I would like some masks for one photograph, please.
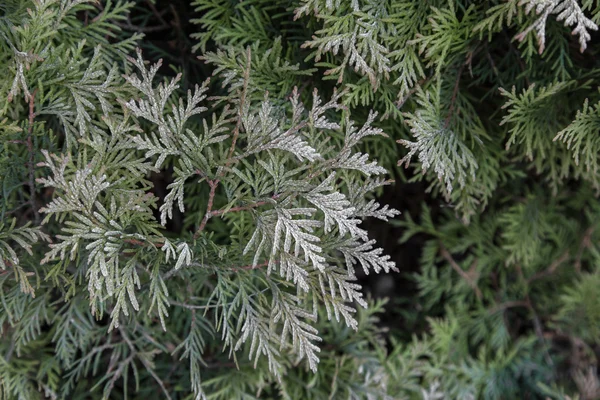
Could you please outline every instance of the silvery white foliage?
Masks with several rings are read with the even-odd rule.
[[[91,212],[94,205],[99,194],[112,185],[106,179],[106,175],[102,174],[94,174],[90,166],[84,168],[76,171],[72,179],[67,180],[65,176],[65,170],[70,158],[51,155],[45,150],[41,150],[46,160],[38,165],[50,168],[53,174],[50,178],[39,178],[37,181],[47,187],[52,187],[63,190],[68,194],[68,196],[58,197],[53,200],[45,207],[40,210],[49,214],[58,213],[75,212]],[[45,219],[49,219],[50,214]]]
[[[189,333],[173,352],[174,353],[183,348],[184,350],[180,358],[180,360],[184,358],[189,358],[190,367],[190,382],[194,396],[195,394],[194,400],[208,400],[202,388],[201,381],[201,371],[203,368],[203,361],[197,355],[202,354],[205,346],[205,339],[202,334],[203,330],[199,322],[199,318],[192,318],[192,326]]]
[[[374,88],[378,88],[380,75],[389,79],[390,66],[391,62],[388,55],[389,51],[381,42],[380,35],[383,31],[381,24],[381,17],[370,10],[357,11],[341,16],[321,16],[325,18],[325,27],[317,32],[312,39],[304,43],[303,47],[315,48],[315,61],[319,61],[323,54],[330,52],[335,55],[341,52],[345,55],[340,65],[325,72],[329,75],[339,75],[338,83],[342,83],[344,71],[347,65],[353,67],[355,71],[367,77]],[[303,8],[296,11],[296,16],[304,13]]]
[[[349,273],[353,273],[353,267],[359,263],[362,267],[364,271],[368,276],[370,269],[379,274],[382,270],[387,273],[390,271],[398,272],[394,262],[390,261],[390,255],[383,255],[383,248],[374,248],[375,240],[370,240],[363,243],[350,239],[337,248],[344,255]]]
[[[224,141],[230,135],[224,134],[228,129],[227,125],[230,121],[231,111],[227,108],[218,116],[213,114],[210,126],[206,119],[202,119],[203,134],[199,135],[185,126],[190,118],[207,110],[207,108],[199,105],[206,97],[205,93],[208,89],[208,80],[201,86],[196,86],[193,92],[189,90],[185,104],[182,98],[168,110],[166,105],[175,98],[174,93],[178,87],[179,75],[167,83],[164,82],[155,87],[153,82],[156,74],[161,65],[161,61],[147,69],[139,49],[136,59],[129,60],[137,67],[141,76],[133,75],[126,77],[127,81],[144,95],[143,99],[128,101],[125,106],[137,117],[145,119],[155,125],[159,132],[145,133],[132,137],[138,149],[144,151],[147,158],[158,156],[154,166],[159,169],[168,156],[177,156],[179,160],[179,167],[175,166],[175,181],[168,186],[169,191],[161,208],[161,224],[165,225],[168,219],[172,218],[173,206],[176,202],[180,210],[184,212],[184,183],[200,171],[209,171],[210,163],[204,152],[205,147]]]
[[[89,115],[88,110],[95,112],[96,108],[92,102],[94,98],[98,100],[104,114],[108,115],[114,108],[108,96],[115,91],[113,87],[117,85],[118,69],[115,64],[107,73],[104,68],[100,47],[99,46],[94,49],[94,53],[89,63],[80,80],[75,83],[67,85],[75,104],[76,113],[73,121],[73,125],[78,127],[79,136],[86,137],[93,117]],[[68,133],[70,123],[66,121],[65,115],[60,117]]]
[[[360,152],[352,153],[352,147],[359,143],[362,139],[368,136],[388,136],[383,133],[382,129],[373,127],[372,124],[375,120],[377,116],[376,112],[370,111],[368,118],[364,125],[358,130],[348,118],[345,123],[345,143],[339,154],[332,163],[333,168],[351,169],[358,170],[368,176],[373,175],[378,175],[387,173],[386,169],[378,165],[376,161],[368,162],[369,156]]]
[[[134,256],[122,266],[121,253],[125,242],[129,240],[140,242],[149,241],[144,232],[128,233],[126,228],[137,221],[152,221],[151,197],[140,188],[128,188],[122,171],[127,170],[135,176],[141,176],[153,168],[139,159],[129,158],[131,142],[122,134],[129,130],[125,124],[106,119],[107,124],[114,135],[108,139],[100,137],[81,141],[97,151],[91,161],[78,167],[68,157],[51,155],[44,151],[45,162],[39,164],[48,167],[52,173],[50,177],[37,179],[45,186],[55,188],[55,198],[39,211],[46,213],[45,222],[53,215],[60,221],[64,221],[62,231],[55,236],[57,241],[49,245],[49,249],[41,263],[59,260],[65,265],[79,254],[83,256],[86,266],[85,270],[93,313],[97,311],[97,302],[108,297],[114,298],[115,303],[111,313],[110,330],[118,326],[119,314],[129,315],[130,306],[136,311],[140,309],[135,294],[135,285],[139,290],[140,283],[137,274],[137,260]],[[177,249],[183,254],[182,263],[190,257],[181,249]],[[107,177],[107,172],[116,179],[110,182]],[[125,141],[116,142],[119,137]]]
[[[155,204],[139,186],[149,172],[162,167],[168,155],[173,160],[174,177],[160,211],[163,226],[171,215],[176,203],[183,212],[186,180],[195,178],[226,192],[227,206],[219,205],[223,198],[214,197],[213,218],[232,211],[252,214],[257,227],[242,253],[253,259],[250,266],[221,265],[211,266],[219,282],[208,301],[215,310],[215,330],[220,331],[223,344],[233,352],[247,344],[251,360],[266,354],[271,372],[278,374],[283,370],[282,360],[284,351],[306,361],[313,371],[319,363],[318,333],[314,327],[316,301],[325,304],[329,318],[343,319],[349,327],[357,329],[353,304],[367,307],[352,269],[335,266],[329,261],[340,253],[331,243],[355,243],[355,258],[369,260],[363,267],[389,271],[389,262],[374,249],[365,231],[359,227],[360,215],[386,218],[396,213],[373,202],[357,199],[384,182],[367,176],[383,174],[384,170],[361,153],[353,153],[352,149],[363,137],[384,134],[372,125],[377,115],[371,114],[365,126],[357,127],[348,119],[342,124],[334,120],[342,94],[337,92],[329,101],[322,101],[315,92],[312,107],[307,110],[300,102],[297,90],[291,95],[289,109],[266,98],[257,105],[245,100],[253,98],[241,92],[230,93],[230,107],[211,118],[188,120],[206,109],[200,105],[205,96],[206,86],[197,88],[181,100],[175,92],[178,78],[156,85],[152,83],[159,65],[146,67],[139,53],[137,60],[130,60],[140,71],[126,79],[141,97],[125,103],[126,111],[123,120],[105,120],[112,134],[92,135],[80,142],[94,150],[91,162],[86,156],[74,161],[45,155],[52,175],[40,181],[55,188],[56,197],[43,212],[68,216],[63,229],[47,256],[48,261],[84,253],[90,294],[94,306],[111,297],[111,329],[118,327],[120,317],[140,309],[136,296],[142,271],[149,276],[150,312],[155,306],[164,330],[169,304],[165,275],[160,274],[161,265],[173,263],[172,273],[188,265],[197,265],[194,254],[208,236],[194,243],[169,240],[160,235],[149,204]],[[341,149],[321,143],[332,131],[346,135]],[[144,232],[126,233],[143,225],[126,219],[139,213],[151,226]],[[151,124],[149,132],[127,123],[128,113]],[[157,264],[147,265],[140,254],[148,249],[159,255]],[[260,281],[264,288],[249,279],[238,279],[236,274],[264,274]],[[345,172],[352,182],[337,181],[341,170],[359,170],[364,174]],[[297,292],[293,295],[278,286],[292,281]],[[356,193],[363,192],[353,200],[342,193],[345,186]],[[191,368],[197,396],[202,397],[198,377]],[[363,180],[360,191],[349,188]],[[221,143],[233,136],[232,145]]]
[[[229,110],[225,110],[219,117],[213,114],[212,121],[210,128],[205,118],[202,122],[204,135],[198,137],[195,133],[188,129],[180,135],[180,150],[172,154],[179,156],[179,167],[174,166],[175,181],[167,186],[168,192],[160,208],[161,216],[161,224],[165,226],[167,219],[172,219],[172,212],[174,203],[176,202],[180,211],[185,212],[184,201],[184,186],[186,181],[192,177],[198,174],[199,171],[209,171],[211,168],[210,155],[204,156],[204,150],[209,146],[223,141],[230,136],[226,134],[220,134],[227,130],[226,124],[229,120]],[[146,156],[152,155],[147,152]],[[155,149],[160,149],[159,145]],[[145,145],[140,147],[147,148]]]
[[[386,221],[400,214],[400,211],[389,207],[387,204],[382,206],[377,202],[373,199],[356,209],[355,215],[362,218],[371,217],[377,218],[381,220]]]
[[[317,129],[330,130],[336,130],[340,129],[340,124],[334,121],[329,120],[325,113],[329,110],[341,110],[345,108],[340,102],[344,94],[343,92],[339,92],[334,89],[334,93],[329,101],[324,104],[318,93],[316,88],[313,92],[313,104],[308,116],[309,123]]]
[[[398,210],[391,208],[387,205],[381,206],[378,202],[373,199],[366,201],[367,195],[380,187],[394,182],[380,177],[374,179],[367,179],[366,181],[356,182],[348,182],[347,185],[349,194],[348,197],[351,203],[355,208],[355,215],[360,218],[374,217],[386,221],[400,214]]]
[[[251,112],[248,104],[244,107],[242,119],[243,125],[247,135],[248,144],[245,154],[250,154],[261,151],[273,149],[283,150],[292,153],[297,157],[299,161],[307,160],[313,162],[321,157],[316,150],[307,143],[299,134],[302,129],[307,125],[307,121],[303,120],[304,106],[300,103],[298,91],[294,90],[290,99],[292,106],[292,117],[288,128],[284,128],[283,125],[286,121],[279,122],[273,106],[269,101],[266,94],[265,99],[261,104],[260,110],[256,113]]]
[[[137,261],[134,259],[128,261],[125,265],[116,275],[115,280],[115,303],[112,311],[110,315],[111,319],[111,323],[109,326],[109,331],[119,327],[119,317],[122,312],[125,316],[129,316],[129,304],[135,311],[139,311],[139,305],[135,295],[135,287],[140,290],[140,282],[136,267]]]
[[[348,200],[345,195],[334,190],[333,184],[336,175],[333,171],[324,181],[309,192],[304,197],[311,203],[324,213],[324,229],[327,234],[337,225],[339,231],[339,235],[343,237],[348,233],[353,237],[358,237],[365,240],[368,236],[366,231],[358,227],[362,220],[355,218],[355,209]]]
[[[429,92],[425,93],[419,89],[417,101],[420,106],[414,113],[405,113],[406,121],[416,141],[402,140],[397,141],[409,149],[408,154],[399,161],[399,165],[405,164],[407,168],[411,159],[416,153],[424,173],[432,167],[439,180],[444,182],[447,192],[451,194],[456,179],[461,188],[465,186],[467,179],[475,179],[475,175],[478,165],[473,153],[451,129],[441,116],[439,100],[436,95]]]
[[[573,35],[578,35],[581,53],[587,48],[587,43],[591,38],[589,31],[593,31],[598,30],[598,26],[590,19],[586,17],[577,0],[520,0],[519,5],[525,5],[525,13],[529,14],[533,9],[539,17],[532,25],[520,34],[515,37],[519,40],[523,40],[528,33],[535,30],[539,46],[539,53],[541,54],[545,47],[545,28],[547,19],[550,14],[556,14],[557,21],[564,21],[564,26],[575,26],[572,32]]]
[[[368,176],[371,175],[383,174],[387,172],[384,168],[378,165],[376,161],[369,162],[369,155],[358,152],[339,160],[335,164],[336,167],[348,169],[355,169],[360,171]]]
[[[446,395],[443,391],[439,391],[440,387],[440,385],[439,381],[435,380],[430,385],[427,389],[421,389],[421,393],[422,397],[423,400],[436,400],[445,399]]]
[[[183,266],[188,266],[192,263],[193,255],[193,251],[186,242],[181,242],[175,245],[165,238],[162,246],[162,250],[165,254],[165,262],[168,263],[172,257],[176,262],[174,268],[176,270],[180,269]]]
[[[0,270],[5,270],[11,267],[15,273],[15,277],[19,282],[21,292],[29,294],[33,297],[35,297],[34,289],[29,282],[28,275],[21,264],[21,260],[14,249],[14,245],[10,242],[14,242],[30,255],[33,255],[32,246],[39,241],[51,242],[50,237],[41,231],[40,227],[30,227],[30,223],[20,227],[16,227],[16,219],[13,219],[10,225],[6,226],[0,221]]]
[[[180,254],[175,265],[174,269],[177,270],[183,266],[187,266],[191,264],[191,261],[193,257],[193,253],[186,242],[182,242],[177,245],[177,252]]]
[[[280,251],[274,255],[271,249],[268,259],[267,275],[278,270],[281,277],[294,283],[300,289],[306,293],[310,290],[308,267],[311,265],[302,254],[295,254],[291,252]],[[262,255],[270,247],[274,249],[273,245],[275,237],[274,232],[274,228],[278,222],[278,213],[274,210],[270,210],[263,213],[257,218],[256,225],[256,229],[243,251],[244,255],[254,249],[254,257],[252,262],[252,266],[257,266]],[[321,247],[315,246],[315,250],[322,251]],[[322,256],[316,255],[318,259]]]
[[[319,285],[321,289],[321,298],[326,308],[328,319],[334,318],[339,322],[343,316],[345,324],[355,330],[357,329],[358,323],[353,315],[357,311],[347,303],[355,302],[361,307],[366,308],[367,304],[360,291],[361,287],[359,284],[353,283],[356,279],[352,274],[348,274],[347,270],[329,267],[326,274],[319,274],[318,279]]]
[[[312,233],[322,226],[322,222],[314,219],[293,219],[297,216],[311,216],[317,211],[313,208],[293,208],[289,209],[281,208],[276,208],[277,222],[275,225],[274,234],[271,252],[271,259],[275,259],[280,251],[287,253],[292,253],[292,244],[294,257],[298,257],[302,254],[306,262],[310,261],[313,267],[318,270],[322,271],[326,268],[325,259],[322,254],[322,248],[318,245],[320,238]]]
[[[307,269],[308,263],[301,258],[292,254],[284,253],[280,253],[278,260],[270,259],[268,272],[275,270],[279,265],[279,270],[280,276],[289,281],[293,282],[301,290],[307,293],[310,289],[309,278],[309,274]]]
[[[109,129],[110,135],[102,133],[92,135],[88,138],[83,138],[78,141],[88,146],[95,152],[90,164],[95,165],[103,165],[107,175],[107,179],[111,181],[122,179],[122,171],[125,170],[134,177],[141,179],[151,172],[158,171],[151,164],[137,155],[135,150],[137,146],[130,136],[130,132],[138,132],[138,128],[129,123],[128,117],[126,114],[122,120],[113,119],[106,116],[102,119]]]
[[[299,306],[300,302],[299,298],[292,294],[281,291],[276,285],[272,285],[271,289],[273,293],[273,301],[272,318],[273,322],[283,321],[283,326],[280,339],[280,348],[283,349],[288,340],[288,336],[292,336],[292,348],[297,349],[298,361],[306,357],[308,361],[310,370],[316,372],[319,359],[316,353],[320,352],[320,348],[312,342],[322,341],[318,334],[318,330],[303,320],[316,321],[316,313],[310,313]]]
[[[277,347],[279,343],[279,338],[275,331],[271,329],[270,319],[264,316],[268,315],[256,301],[252,296],[252,293],[245,292],[245,287],[241,285],[234,301],[242,304],[238,321],[241,329],[241,335],[233,348],[234,351],[239,350],[244,343],[251,338],[251,344],[249,352],[249,360],[255,359],[255,367],[261,354],[267,357],[270,371],[279,376],[282,366],[279,361],[280,353]]]
[[[138,118],[143,118],[155,124],[159,134],[153,133],[144,137],[138,137],[134,139],[141,150],[146,150],[146,157],[159,156],[155,165],[159,169],[168,155],[177,155],[181,153],[180,141],[185,140],[182,136],[185,132],[185,124],[191,117],[206,111],[205,107],[198,106],[200,102],[206,98],[205,93],[208,89],[208,80],[201,87],[197,86],[193,93],[189,90],[186,105],[181,98],[178,104],[173,104],[170,111],[166,109],[167,104],[179,86],[178,83],[181,78],[180,74],[168,82],[162,82],[155,88],[153,82],[156,74],[163,61],[160,61],[146,70],[140,49],[137,51],[137,59],[129,59],[139,70],[142,79],[136,75],[127,76],[126,80],[146,97],[138,100],[131,100],[124,105]]]
[[[151,272],[150,279],[149,294],[152,300],[148,311],[148,315],[152,312],[155,306],[164,332],[166,331],[165,318],[169,316],[168,310],[169,304],[169,292],[163,279],[159,272],[159,268],[157,264]]]
[[[343,1],[348,1],[346,0],[301,0],[302,5],[295,10],[295,19],[299,18],[305,15],[308,15],[312,13],[316,15],[324,11],[329,10],[329,11],[337,9],[341,7]],[[351,0],[350,8],[354,11],[360,11],[359,1],[357,0]]]
[[[339,101],[344,93],[335,93],[330,101],[324,102],[315,92],[312,107],[308,113],[308,118],[303,117],[303,108],[296,99],[296,93],[292,95],[292,116],[287,126],[306,128],[311,133],[328,135],[327,131],[333,130],[345,132],[345,141],[340,149],[324,146],[323,155],[313,160],[315,171],[303,178],[304,168],[286,170],[285,159],[269,155],[268,161],[260,160],[254,166],[261,166],[272,177],[278,190],[283,190],[271,204],[273,208],[256,213],[256,228],[243,253],[254,252],[252,267],[257,267],[263,256],[267,258],[267,275],[278,272],[281,277],[294,283],[303,297],[311,294],[326,306],[328,318],[343,319],[349,327],[356,329],[357,323],[353,316],[355,310],[348,302],[367,307],[353,272],[352,263],[345,270],[328,264],[327,256],[340,251],[331,240],[354,248],[354,259],[364,261],[363,267],[389,271],[394,268],[394,264],[381,255],[381,249],[374,249],[364,230],[360,229],[358,211],[384,219],[396,215],[396,211],[364,200],[365,194],[386,183],[383,179],[362,178],[338,184],[347,186],[356,205],[337,188],[337,170],[360,170],[366,175],[381,174],[385,171],[374,162],[369,162],[365,155],[352,153],[352,149],[365,136],[384,135],[381,130],[372,126],[376,113],[371,113],[366,124],[358,128],[349,120],[345,121],[344,128],[337,122],[330,119],[333,114],[327,112],[342,109]],[[302,355],[307,357],[310,367],[315,368],[318,361],[315,341],[318,335],[306,326],[301,330],[306,337]],[[251,174],[239,168],[232,168],[233,173],[257,193],[261,193],[260,174]],[[253,136],[262,131],[264,136],[270,136],[271,130],[262,128],[275,125],[270,122],[262,127],[259,122],[249,126],[248,131]],[[262,112],[262,119],[268,121],[275,111],[263,103],[258,113]],[[283,319],[285,309],[273,302],[273,309],[280,310]],[[309,314],[300,306],[302,315],[307,319]],[[311,207],[307,207],[299,200],[305,200]],[[250,143],[251,148],[261,146]],[[248,162],[244,167],[253,168]],[[307,133],[307,144],[311,140]],[[312,161],[304,159],[305,164]]]
[[[30,227],[30,223],[18,228],[16,226],[16,219],[13,219],[10,225],[6,226],[0,221],[0,269],[5,270],[8,266],[5,260],[9,260],[13,267],[20,264],[20,260],[17,254],[9,243],[10,240],[15,242],[30,255],[33,255],[32,250],[32,245],[36,243],[40,240],[50,242],[50,238],[48,235],[41,231],[40,227]]]

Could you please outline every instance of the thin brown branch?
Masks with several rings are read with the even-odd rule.
[[[237,267],[235,267],[231,268],[231,270],[236,272],[240,270],[250,270],[257,269],[261,268],[266,267],[269,265],[269,262],[265,262],[260,264],[254,265],[248,265]]]
[[[527,283],[529,284],[534,281],[553,274],[560,265],[566,261],[569,257],[569,252],[567,251],[560,257],[552,262],[548,268],[533,275],[527,279]]]
[[[410,89],[408,93],[403,97],[397,100],[395,104],[398,109],[402,108],[402,107],[411,96],[415,93],[425,84],[430,80],[432,76],[431,76],[420,79],[418,82],[415,83],[414,87]]]
[[[526,293],[524,301],[527,308],[530,312],[532,316],[535,331],[536,335],[540,341],[546,344],[546,348],[544,349],[546,361],[548,365],[553,366],[554,364],[550,355],[547,347],[547,342],[543,334],[543,329],[541,321],[534,307],[528,292]],[[525,280],[524,277],[523,270],[520,264],[517,264],[516,267],[517,272],[521,280]]]
[[[119,330],[121,335],[126,342],[132,353],[132,357],[134,354],[142,363],[148,372],[154,379],[160,387],[168,400],[172,400],[165,386],[161,379],[157,376],[152,367],[145,358],[145,357],[140,355],[132,341],[128,337],[125,331],[122,326],[119,326]]]
[[[525,300],[527,304],[527,307],[530,311],[533,317],[534,329],[538,337],[542,342],[546,344],[546,348],[544,349],[546,361],[548,365],[553,366],[554,364],[551,357],[547,347],[548,347],[547,342],[544,336],[541,321],[534,308],[530,298],[529,294],[527,294]]]
[[[151,244],[155,246],[156,247],[160,248],[164,246],[164,243],[162,242],[145,242],[140,240],[134,239],[126,239],[122,240],[126,243],[127,243],[139,246],[145,246],[149,244]]]
[[[112,391],[116,382],[121,376],[123,372],[124,367],[130,363],[132,362],[134,355],[132,354],[124,360],[123,361],[119,363],[119,366],[115,372],[108,385],[108,392]],[[110,370],[105,373],[107,374],[110,373]]]
[[[242,125],[243,115],[247,94],[251,63],[251,51],[249,46],[247,49],[247,65],[244,71],[243,88],[240,94],[240,99],[238,107],[238,114],[236,124],[234,130],[233,129],[232,141],[225,166],[219,169],[216,179],[212,180],[206,179],[210,187],[209,197],[205,214],[198,229],[193,236],[195,240],[200,236],[212,214],[211,214],[217,187],[218,187],[221,178],[232,161],[231,159],[234,152]]]
[[[213,211],[211,213],[211,217],[221,215],[232,212],[237,212],[250,210],[264,205],[273,204],[269,201],[260,201],[244,206],[239,206]],[[271,196],[271,199],[276,200],[281,196],[276,194],[276,195]]]
[[[158,11],[152,1],[146,0],[146,3],[154,15],[159,21],[162,25],[169,25],[165,19],[164,20],[163,16],[166,12],[166,9],[161,12]]]
[[[476,266],[477,264],[476,259],[471,266],[469,272],[463,270],[453,258],[452,256],[444,246],[440,244],[440,254],[463,279],[471,286],[475,293],[478,299],[482,300],[482,294],[476,283],[476,278],[475,280],[472,275],[476,270]]]
[[[584,250],[590,247],[592,244],[591,238],[595,231],[595,226],[590,226],[584,233],[578,252],[576,258],[575,265],[575,269],[578,274],[581,270],[581,262],[583,255]]]
[[[147,33],[164,31],[172,28],[168,25],[146,26],[140,26],[132,24],[128,18],[127,23],[122,23],[116,22],[115,24],[121,28],[129,31],[141,33]]]
[[[522,307],[529,307],[529,303],[525,301],[507,301],[509,302],[502,303],[488,310],[489,314],[494,314],[500,311],[501,311],[505,310],[509,308]]]
[[[194,239],[197,239],[205,228],[206,224],[211,217],[211,213],[217,188],[220,180],[207,180],[210,187],[209,197],[205,214],[198,229],[194,235]]]
[[[444,123],[444,129],[448,128],[451,122],[454,115],[455,108],[458,95],[459,91],[459,85],[462,73],[464,68],[466,64],[462,64],[459,69],[457,73],[457,77],[455,83],[451,99],[451,101],[447,116]]]

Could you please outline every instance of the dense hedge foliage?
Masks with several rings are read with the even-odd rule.
[[[600,399],[597,359],[600,352],[600,90],[599,0],[140,0],[136,2],[79,0],[2,0],[0,8],[0,244],[0,399],[517,399]]]

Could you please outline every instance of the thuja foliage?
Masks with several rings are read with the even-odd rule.
[[[0,5],[0,168],[0,399],[156,398],[179,399],[511,399],[515,398],[594,399],[600,396],[596,354],[600,348],[600,285],[598,235],[600,176],[598,30],[600,3],[594,0],[206,0],[176,1],[5,0]],[[364,296],[361,284],[368,273],[389,273],[408,290],[395,292],[387,302]]]
[[[208,99],[208,80],[185,93],[178,92],[180,76],[169,79],[156,78],[161,63],[146,65],[141,51],[131,58],[131,41],[121,41],[114,31],[133,3],[105,3],[102,10],[86,2],[37,1],[24,8],[18,3],[3,7],[3,59],[10,76],[3,80],[3,136],[2,321],[3,331],[2,392],[7,398],[78,398],[96,390],[98,397],[140,396],[161,389],[160,397],[205,397],[201,381],[212,376],[202,371],[224,362],[247,363],[259,374],[253,379],[234,379],[231,387],[219,382],[225,375],[213,373],[214,396],[234,397],[258,385],[272,386],[271,390],[294,393],[297,385],[283,379],[288,369],[306,367],[315,373],[320,359],[321,325],[333,319],[356,331],[360,327],[352,304],[368,307],[355,278],[354,266],[379,273],[397,269],[360,226],[362,217],[388,219],[398,212],[369,199],[369,193],[387,182],[384,169],[355,148],[364,137],[385,135],[372,125],[377,113],[359,126],[342,109],[340,92],[324,100],[315,89],[306,107],[295,88],[287,98],[272,98],[250,78],[253,56],[250,47],[234,69],[223,69],[229,93]],[[172,179],[162,200],[152,191],[151,175],[168,173]],[[187,215],[183,231],[176,235],[166,233],[165,225],[173,218],[174,208]]]

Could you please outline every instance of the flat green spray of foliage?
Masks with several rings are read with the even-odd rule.
[[[600,395],[597,355],[600,351],[599,233],[600,145],[599,0],[198,0],[182,1],[3,0],[0,5],[0,255],[0,399],[458,399],[597,399]],[[370,273],[383,273],[409,269],[412,291],[395,293],[389,302],[365,298],[358,278]],[[379,219],[401,248],[419,252],[419,266],[399,265],[375,241],[385,235],[367,231],[369,221]],[[155,31],[172,39],[171,53],[152,44]],[[393,205],[411,206],[400,219]],[[184,31],[184,19],[190,19],[192,32]],[[420,193],[408,200],[404,188]],[[177,8],[194,9],[193,18]]]
[[[180,75],[167,80],[156,77],[161,64],[146,65],[141,51],[129,58],[135,37],[122,41],[114,32],[134,4],[39,0],[21,8],[19,1],[2,7],[2,58],[7,74],[2,80],[3,146],[1,265],[1,324],[3,332],[0,382],[3,398],[84,398],[90,390],[99,398],[152,396],[206,398],[201,381],[223,376],[202,372],[213,364],[250,365],[265,383],[283,392],[298,390],[284,378],[288,369],[306,368],[315,373],[321,358],[321,331],[333,320],[355,331],[359,329],[355,306],[367,308],[355,276],[354,266],[377,273],[397,270],[360,225],[363,218],[391,219],[398,212],[369,199],[369,193],[388,182],[385,170],[356,147],[364,137],[386,135],[372,124],[378,116],[373,112],[365,123],[357,125],[340,102],[343,92],[322,99],[316,89],[305,106],[297,90],[274,99],[251,78],[252,66],[262,55],[253,55],[251,46],[230,67],[221,70],[229,92],[209,99],[208,80],[183,93],[179,88]],[[151,176],[168,172],[172,178],[162,199],[153,194]],[[178,236],[164,229],[176,210],[186,214],[185,228]],[[223,391],[247,390],[223,387]]]

